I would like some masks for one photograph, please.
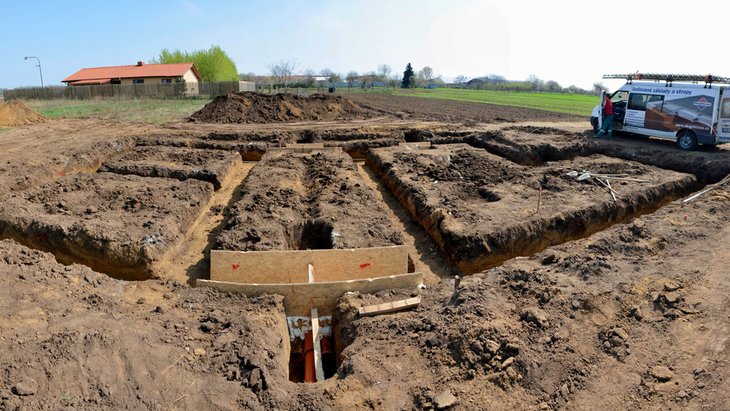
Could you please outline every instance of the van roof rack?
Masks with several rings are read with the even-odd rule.
[[[713,83],[730,83],[730,78],[724,77],[714,76],[710,74],[703,75],[679,74],[641,73],[637,72],[628,74],[609,74],[603,75],[603,79],[623,79],[630,83],[634,80],[646,80],[665,81],[669,87],[674,81],[683,82],[691,82],[695,83],[704,82],[705,86],[710,85]]]

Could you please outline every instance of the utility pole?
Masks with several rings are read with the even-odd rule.
[[[37,66],[39,69],[41,85],[42,89],[44,86],[42,72],[41,63],[39,58],[34,56],[28,56],[23,59],[25,60],[32,59],[36,59],[38,64],[37,65]]]

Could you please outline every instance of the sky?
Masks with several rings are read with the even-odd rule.
[[[711,2],[711,7],[692,7],[688,1],[618,0],[607,2],[562,0],[540,1],[512,0],[342,0],[240,1],[193,0],[111,1],[101,0],[0,0],[0,89],[41,85],[35,60],[23,60],[26,55],[40,58],[45,84],[57,84],[80,68],[132,64],[157,57],[162,49],[196,50],[218,45],[234,60],[240,73],[268,74],[267,66],[281,60],[297,60],[299,70],[329,68],[338,73],[375,71],[380,64],[387,64],[401,74],[409,61],[417,72],[426,65],[447,81],[460,74],[470,78],[496,73],[512,80],[524,80],[530,75],[588,89],[599,80],[614,91],[622,82],[601,80],[603,74],[642,72],[730,75],[730,56],[721,49],[727,47],[726,19],[730,14],[730,2]]]

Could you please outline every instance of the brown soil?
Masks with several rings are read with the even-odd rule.
[[[728,150],[722,147],[686,153],[663,142],[617,136],[613,141],[591,141],[575,134],[587,130],[587,121],[546,123],[561,116],[526,110],[385,96],[382,108],[392,107],[387,117],[328,122],[257,124],[173,123],[157,126],[90,120],[54,120],[4,131],[0,142],[0,217],[35,227],[43,223],[67,230],[56,237],[69,240],[53,248],[61,261],[64,248],[78,245],[72,233],[94,227],[99,239],[134,241],[150,233],[135,216],[148,212],[154,228],[163,225],[179,240],[163,252],[155,266],[174,280],[120,281],[78,265],[60,265],[54,256],[5,239],[0,243],[0,409],[342,409],[725,409],[730,401],[730,359],[727,348],[730,243],[730,188],[723,185],[690,202],[663,203],[686,188],[691,178],[656,167],[694,174],[701,183],[718,181],[728,173]],[[371,235],[370,230],[401,236],[428,284],[423,290],[387,290],[374,295],[346,295],[339,301],[334,332],[340,355],[336,376],[316,384],[299,384],[288,381],[288,337],[280,297],[249,298],[189,287],[183,281],[207,273],[206,253],[236,214],[268,216],[251,224],[286,229],[285,218],[309,219],[312,211],[336,224],[352,221],[344,240],[374,244],[392,235]],[[532,244],[555,239],[548,222],[558,208],[599,207],[603,218],[576,239],[566,236],[537,254],[510,259],[492,269],[463,278],[456,291],[452,275],[456,267],[407,208],[369,165],[354,166],[349,158],[311,161],[313,154],[297,154],[273,168],[260,161],[246,179],[249,164],[238,164],[218,192],[202,181],[112,175],[108,180],[118,186],[96,190],[84,182],[107,178],[107,172],[89,178],[104,161],[131,151],[136,144],[200,148],[272,156],[271,147],[306,140],[329,145],[374,144],[389,140],[430,141],[438,145],[434,150],[409,149],[420,154],[400,167],[414,169],[402,186],[415,189],[407,196],[425,204],[437,193],[437,205],[452,222],[472,216],[463,232],[526,225],[503,238]],[[620,200],[615,206],[606,189],[564,178],[565,171],[586,168],[644,176],[653,183],[616,185]],[[422,304],[415,310],[366,318],[354,314],[359,305],[399,300],[419,293]],[[449,150],[481,153],[475,158],[450,156],[447,165],[436,166],[428,152]],[[545,185],[540,214],[520,215],[536,206],[535,184]],[[198,207],[182,207],[203,191],[213,198]],[[149,208],[120,210],[130,195]],[[343,175],[349,179],[343,196],[335,183]],[[446,147],[447,140],[479,147]],[[315,192],[314,180],[320,184],[322,196],[299,195]],[[278,242],[278,232],[259,242]],[[48,195],[48,202],[26,201]],[[546,240],[529,236],[542,230]],[[566,223],[558,233],[575,229]]]
[[[94,173],[103,161],[110,157],[133,149],[135,142],[134,134],[145,131],[138,126],[90,120],[55,120],[50,122],[19,128],[4,132],[0,144],[0,194],[22,190],[69,175],[77,173]]]
[[[63,263],[83,263],[96,270],[127,279],[148,278],[156,274],[155,263],[180,240],[186,229],[210,198],[213,190],[210,184],[195,180],[180,181],[168,179],[146,178],[105,173],[69,176],[39,187],[6,197],[0,207],[0,238],[10,238],[37,249],[52,252]]]
[[[0,126],[17,126],[44,122],[46,119],[25,104],[17,101],[13,101],[5,103],[0,102]]]
[[[240,92],[217,97],[210,103],[189,117],[189,121],[211,123],[256,123],[339,120],[372,117],[369,111],[340,96],[317,94],[306,97],[290,94],[283,94],[269,95],[252,92]]]
[[[402,244],[403,240],[400,234],[393,229],[383,204],[377,200],[371,188],[365,184],[351,158],[338,149],[329,149],[321,152],[306,154],[289,153],[284,151],[270,153],[251,170],[243,186],[241,199],[230,210],[225,229],[216,240],[217,249],[248,251],[349,248],[375,247]]]
[[[689,193],[697,180],[692,176],[600,156],[592,156],[535,167],[519,166],[501,158],[463,144],[440,146],[436,149],[416,150],[405,147],[379,149],[370,151],[367,162],[380,175],[402,204],[424,227],[460,270],[467,273],[479,272],[516,255],[528,255],[552,245],[595,232],[617,222],[625,221],[641,213],[656,209],[663,203]],[[619,200],[615,204],[606,189],[593,180],[578,181],[565,173],[584,170],[606,174],[623,174],[630,178],[646,180],[646,182],[614,182]]]
[[[481,123],[518,122],[527,120],[540,121],[586,121],[582,117],[539,110],[487,104],[416,97],[373,92],[347,94],[348,98],[364,108],[386,115],[404,119],[413,119],[429,121],[439,121],[451,123],[463,123],[468,124]]]
[[[166,147],[160,146],[143,146],[123,155],[115,157],[104,162],[99,169],[100,172],[110,172],[128,175],[136,175],[146,177],[163,177],[172,178],[183,181],[191,178],[212,183],[216,190],[220,189],[221,183],[237,162],[241,162],[241,156],[234,152],[219,150],[204,150]]]
[[[427,141],[437,144],[444,144],[465,143],[472,146],[485,149],[489,152],[523,165],[539,165],[549,161],[555,161],[569,159],[579,156],[584,156],[592,154],[598,151],[596,143],[585,138],[583,134],[549,127],[525,126],[512,126],[493,131],[478,133],[451,133],[447,132],[437,133],[418,131],[411,136],[411,141]]]

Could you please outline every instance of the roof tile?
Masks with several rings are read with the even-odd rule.
[[[175,77],[184,75],[191,67],[199,79],[201,77],[192,63],[179,63],[177,64],[150,64],[84,68],[61,81],[69,83],[69,82],[86,81],[102,79],[139,78],[148,77]]]

